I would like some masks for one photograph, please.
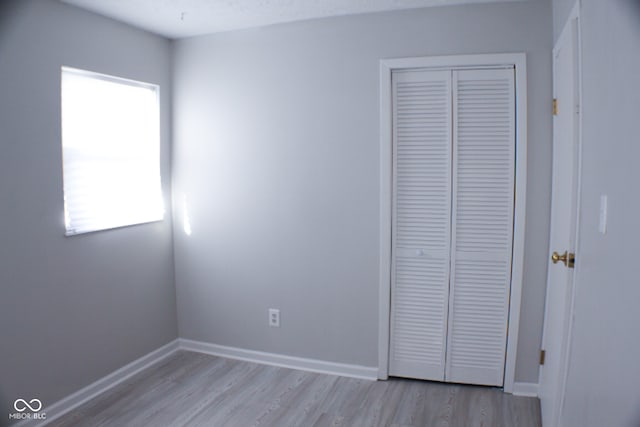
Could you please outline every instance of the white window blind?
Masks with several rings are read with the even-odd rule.
[[[63,67],[61,83],[62,135],[65,215],[66,236],[161,220],[164,215],[160,171],[159,98],[159,86]]]

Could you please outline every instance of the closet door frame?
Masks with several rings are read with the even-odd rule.
[[[523,276],[523,268],[527,164],[527,119],[526,68],[526,54],[521,53],[500,54],[465,55],[385,59],[380,61],[380,255],[378,379],[388,379],[390,332],[391,277],[392,217],[393,178],[392,77],[393,71],[422,69],[429,70],[447,70],[513,67],[515,71],[516,121],[514,230],[513,231],[513,251],[511,273],[511,284],[504,380],[504,392],[512,393],[514,388]]]

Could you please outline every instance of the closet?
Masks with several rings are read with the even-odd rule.
[[[503,384],[510,295],[514,213],[515,153],[515,96],[513,67],[485,68],[475,69],[401,70],[393,72],[391,78],[393,158],[390,339],[389,344],[389,375],[441,381],[499,386]]]

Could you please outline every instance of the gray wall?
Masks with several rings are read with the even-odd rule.
[[[640,426],[640,363],[640,341],[637,334],[640,321],[640,282],[638,269],[640,201],[637,185],[640,180],[638,122],[640,110],[640,84],[638,78],[640,67],[640,2],[636,0],[582,0],[583,141],[579,241],[576,269],[574,325],[571,344],[563,425],[586,427],[609,426]],[[598,233],[600,194],[608,194],[609,215],[607,235]]]
[[[0,2],[0,219],[0,418],[4,422],[15,398],[40,398],[46,406],[176,338],[177,331],[170,214],[163,222],[64,238],[60,114],[60,66],[66,65],[160,84],[162,94],[162,166],[165,200],[170,204],[170,43],[163,39],[50,0]]]
[[[539,0],[517,3],[437,8],[317,20],[187,39],[174,43],[174,168],[176,277],[180,336],[223,345],[352,364],[377,366],[379,215],[379,62],[380,58],[525,51],[528,57],[528,184],[525,275],[516,381],[537,382],[546,277],[551,157],[551,64],[552,26],[550,1]],[[267,308],[280,308],[282,328],[267,327]],[[183,198],[186,194],[192,234],[183,233]]]
[[[569,15],[577,0],[552,0],[553,27],[554,41],[557,40],[566,22]]]

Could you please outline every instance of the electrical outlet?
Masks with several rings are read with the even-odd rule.
[[[269,326],[272,327],[280,327],[280,310],[278,309],[269,309]]]

